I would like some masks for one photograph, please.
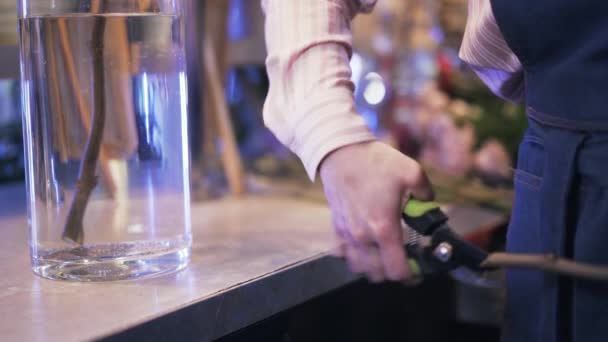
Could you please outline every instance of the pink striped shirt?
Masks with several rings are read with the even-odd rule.
[[[264,108],[265,123],[271,129],[278,139],[300,157],[310,178],[314,180],[319,166],[324,157],[334,150],[347,145],[374,140],[374,136],[356,110],[353,95],[354,86],[352,82],[349,61],[351,55],[352,37],[350,27],[351,21],[357,13],[371,10],[377,0],[261,0],[266,16],[265,30],[268,53],[266,64],[270,82],[269,92]],[[511,100],[519,100],[523,91],[520,63],[508,47],[497,26],[488,0],[469,0],[469,19],[460,55],[462,59],[471,65],[485,83],[498,95]]]

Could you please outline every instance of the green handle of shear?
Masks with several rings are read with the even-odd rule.
[[[403,210],[403,214],[411,218],[419,218],[432,211],[440,208],[439,204],[435,202],[426,202],[413,199],[410,199],[404,207]]]
[[[447,216],[441,212],[439,203],[433,202],[429,202],[410,199],[404,207],[402,212],[405,221],[409,225],[420,234],[427,235],[423,234],[433,227],[435,227],[447,221]],[[422,270],[419,263],[416,259],[409,257],[408,262],[411,273],[414,278],[422,278]]]

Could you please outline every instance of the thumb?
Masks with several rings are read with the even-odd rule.
[[[428,178],[426,174],[421,170],[420,173],[412,183],[406,184],[407,191],[405,191],[404,196],[406,196],[404,199],[405,202],[411,198],[414,198],[421,201],[432,201],[435,197],[433,189],[431,183]]]

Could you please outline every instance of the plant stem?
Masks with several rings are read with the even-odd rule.
[[[491,253],[481,266],[491,268],[496,267],[515,268],[539,270],[577,278],[602,281],[608,281],[608,267],[601,265],[595,265],[577,262],[552,255],[518,254],[500,253]]]
[[[84,243],[84,237],[83,220],[90,197],[98,182],[96,172],[102,141],[106,118],[104,59],[104,36],[106,24],[106,18],[102,16],[96,16],[93,29],[92,38],[92,51],[94,75],[93,74],[94,96],[94,109],[91,127],[83,157],[80,165],[79,176],[77,183],[76,190],[67,216],[63,234],[64,240],[76,242],[81,245]]]

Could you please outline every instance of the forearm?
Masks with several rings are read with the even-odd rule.
[[[270,88],[264,111],[265,122],[280,140],[301,158],[310,177],[314,179],[320,162],[329,153],[342,146],[375,139],[365,122],[355,109],[349,62],[351,51],[351,40],[350,21],[363,5],[371,6],[374,1],[288,0],[267,0],[263,2],[266,14],[266,38],[268,50],[267,69],[270,81]]]

